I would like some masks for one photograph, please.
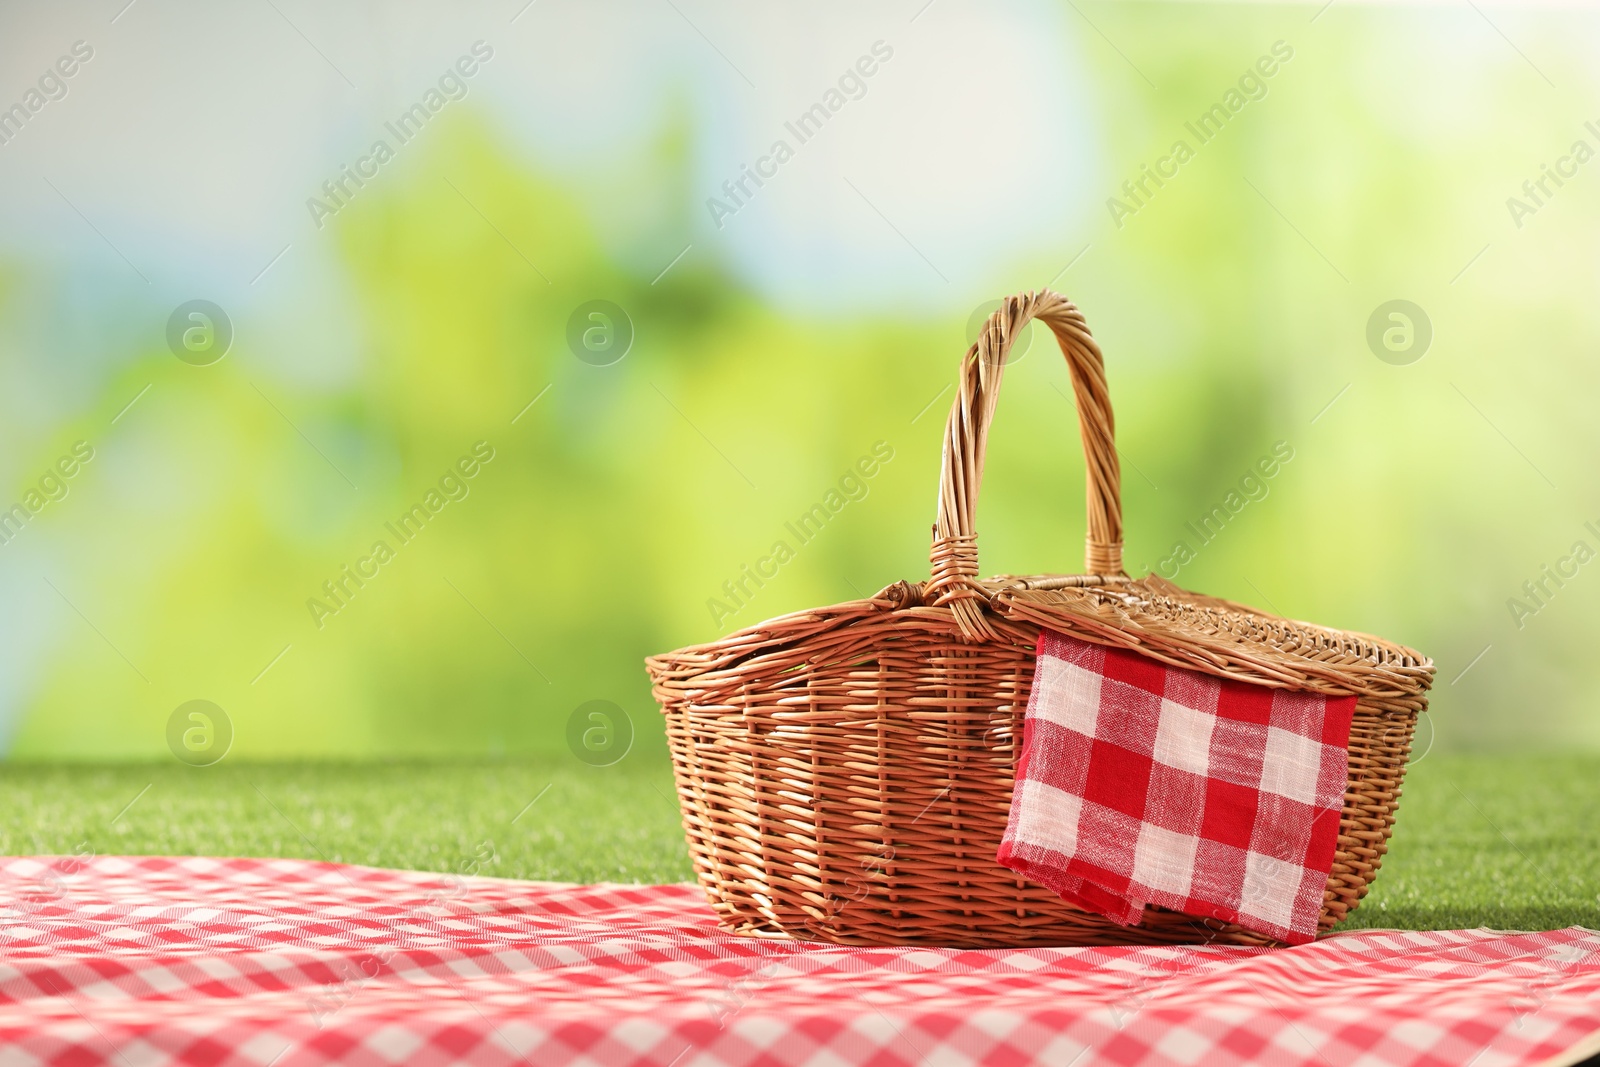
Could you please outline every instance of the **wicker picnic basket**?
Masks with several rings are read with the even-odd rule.
[[[739,933],[851,944],[918,944],[979,947],[1116,943],[1264,942],[1260,934],[1151,907],[1139,927],[1125,928],[1076,909],[996,863],[996,851],[1006,826],[1040,626],[1227,679],[1357,698],[1349,749],[1349,775],[1335,857],[1318,928],[1325,931],[1344,919],[1366,893],[1387,848],[1416,719],[1426,706],[1433,664],[1415,651],[1376,638],[1279,618],[1233,602],[1187,592],[1154,575],[1135,581],[1123,571],[1119,463],[1101,354],[1076,306],[1052,291],[1007,298],[966,354],[946,430],[929,581],[894,583],[871,597],[772,619],[717,640],[647,659],[654,693],[664,712],[688,843],[699,881],[724,927]],[[990,425],[1011,341],[1034,318],[1051,328],[1070,367],[1087,466],[1086,575],[979,578],[974,516]]]

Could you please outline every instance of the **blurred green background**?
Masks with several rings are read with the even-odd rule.
[[[233,724],[232,760],[568,754],[568,719],[587,700],[611,700],[632,720],[632,762],[665,759],[641,657],[925,573],[944,417],[974,311],[1008,293],[1052,285],[1081,305],[1105,352],[1118,421],[1129,570],[1142,575],[1191,544],[1180,585],[1416,646],[1440,665],[1427,743],[1441,750],[1598,749],[1600,568],[1525,592],[1581,540],[1600,550],[1594,473],[1600,164],[1575,159],[1574,141],[1600,149],[1594,11],[1381,5],[1023,4],[1002,12],[942,1],[794,13],[710,5],[533,5],[225,11],[190,5],[6,10],[0,106],[26,99],[37,78],[82,39],[95,54],[0,147],[0,467],[6,500],[22,503],[79,440],[94,453],[0,548],[0,747],[15,762],[167,759],[169,718],[187,700],[213,701]],[[1067,372],[1043,334],[1007,372],[979,514],[984,572],[1075,572],[1082,566],[1083,474]],[[731,616],[709,604],[880,441],[893,455],[823,530]],[[199,298],[222,307],[234,333],[225,357],[202,367],[176,358],[166,333],[175,308]],[[579,359],[567,337],[574,311],[598,299],[622,309],[634,336],[618,362]],[[481,40],[494,54],[404,145],[387,128]],[[1293,455],[1208,545],[1188,530],[1281,442]],[[1420,307],[1432,342],[1383,360],[1368,342],[1369,319],[1394,299]],[[475,448],[489,458],[409,544],[388,529]],[[306,204],[380,138],[395,154],[327,218]],[[307,605],[382,540],[394,551],[334,615]],[[707,204],[783,139],[795,152],[728,215]],[[841,108],[803,145],[785,126],[844,83]],[[1124,191],[1183,140],[1193,153],[1158,187]],[[893,52],[869,78],[840,82],[879,41]],[[1218,103],[1228,120],[1204,142],[1189,127]],[[1513,211],[1545,166],[1570,173]]]

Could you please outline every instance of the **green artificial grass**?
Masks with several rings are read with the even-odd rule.
[[[1382,867],[1366,899],[1344,928],[1456,929],[1483,926],[1505,930],[1553,929],[1574,925],[1600,930],[1600,755],[1447,755],[1432,753],[1408,769],[1395,831]]]
[[[662,882],[692,879],[666,761],[636,754],[613,768],[592,768],[566,760],[414,764],[223,764],[202,770],[174,764],[88,767],[0,765],[0,853],[157,853],[296,857],[435,871],[461,871],[492,848],[494,859],[479,872],[504,877],[577,881]],[[1600,929],[1600,756],[1456,756],[1432,754],[1411,767],[1392,848],[1373,889],[1348,927],[1547,929],[1575,925]]]
[[[611,768],[593,768],[572,760],[478,762],[230,764],[197,769],[179,764],[79,767],[0,765],[0,854],[66,853],[91,850],[98,854],[173,854],[286,857],[458,873],[491,848],[495,858],[475,873],[502,877],[570,881],[660,882],[693,880],[666,758],[647,764],[635,757]]]

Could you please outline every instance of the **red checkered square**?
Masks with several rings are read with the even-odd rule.
[[[1231,846],[1242,851],[1249,848],[1253,835],[1258,801],[1261,796],[1258,791],[1216,778],[1207,778],[1206,793],[1200,836],[1207,840]]]
[[[1296,945],[1313,939],[1332,862],[1348,770],[1346,750],[1355,701],[1224,680],[1042,630],[1009,824],[998,857],[1001,863],[1054,890],[1069,902],[1124,924],[1138,923],[1147,904],[1232,922]]]
[[[1087,779],[1083,795],[1087,803],[1140,819],[1145,813],[1144,798],[1149,790],[1153,758],[1119,746],[1096,744],[1089,748]],[[1115,732],[1116,725],[1106,724],[1106,728]]]

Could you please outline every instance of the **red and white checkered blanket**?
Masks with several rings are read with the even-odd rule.
[[[1139,922],[1146,904],[1229,921],[1295,945],[1313,940],[1334,855],[1347,775],[1347,745],[1356,698],[1332,698],[1230,681],[1042,630],[1010,817],[998,862],[1061,895],[1068,902],[1128,926]]]
[[[233,1067],[512,1065],[652,1065],[656,1067],[1055,1065],[1261,1064],[1314,1067],[1332,1064],[1501,1067],[1542,1063],[1600,1031],[1600,935],[1579,928],[1514,936],[1487,931],[1349,934],[1290,949],[1137,947],[988,951],[842,947],[740,938],[719,931],[699,889],[688,886],[578,886],[445,876],[286,860],[100,856],[86,860],[0,859],[0,1067],[179,1064]]]

